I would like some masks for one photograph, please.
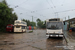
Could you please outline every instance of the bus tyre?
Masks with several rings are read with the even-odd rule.
[[[60,38],[63,39],[63,37]]]
[[[11,33],[11,30],[10,31]]]
[[[26,34],[26,31],[25,32]]]
[[[49,35],[48,40],[50,37]]]
[[[23,30],[22,31],[23,33]]]

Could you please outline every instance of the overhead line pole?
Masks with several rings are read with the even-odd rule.
[[[33,15],[32,17],[32,23],[33,21]],[[32,32],[33,30],[33,25],[32,27]]]
[[[33,21],[33,15],[32,17],[32,23]]]

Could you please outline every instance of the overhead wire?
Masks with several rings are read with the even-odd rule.
[[[65,1],[66,0],[63,0],[62,4],[61,5],[62,7],[63,5]]]
[[[36,10],[36,12],[48,10],[50,8],[48,8],[44,9]]]
[[[50,5],[48,6],[51,6],[51,5],[48,0],[45,1]],[[50,8],[54,11],[52,12],[55,12],[53,8],[53,7]]]
[[[50,5],[48,6],[51,6],[48,0],[45,1]],[[51,7],[53,11],[54,11],[53,8],[54,7]]]
[[[31,12],[31,11],[25,8],[20,7],[21,6],[16,7],[14,6],[16,5],[9,4],[15,7],[12,7],[14,8],[18,8],[19,7],[19,9],[24,11],[25,10]]]
[[[55,17],[58,16],[58,13],[55,12],[53,8],[53,7],[56,8],[55,5],[54,5],[52,0],[50,0],[53,5],[52,9],[55,15]],[[49,0],[46,0],[49,5],[51,6],[49,2],[47,1]]]
[[[29,0],[24,1],[23,3],[17,4],[20,5],[27,2]]]
[[[31,11],[29,12],[34,13],[35,11],[35,13],[39,11],[46,10],[46,9],[38,10],[34,11],[28,10],[26,9],[26,11]],[[23,8],[17,5],[18,6],[13,7],[15,8],[19,7],[23,9],[25,9],[25,8]],[[48,9],[50,8],[46,8]],[[41,15],[40,14],[40,16],[41,16]],[[44,17],[44,16],[43,15],[43,17]]]
[[[72,10],[68,10],[56,12],[53,13],[59,13],[71,11],[75,10],[75,9],[70,9]],[[23,8],[24,9],[26,10],[31,12],[31,10],[27,10],[28,9]],[[46,0],[49,5],[50,6],[51,6],[48,1],[49,0]],[[17,6],[21,8],[22,8],[23,7]],[[36,13],[37,14],[36,12],[32,12],[32,13]],[[44,15],[39,15],[42,16]],[[53,9],[53,8],[52,7],[52,9]],[[22,10],[23,9],[21,9],[21,10]]]
[[[35,13],[35,14],[38,14],[40,16],[44,17],[43,15],[35,12],[35,11],[32,11],[22,7],[18,6],[19,8],[21,8],[21,10],[23,10],[23,11],[26,10],[26,11],[29,11],[30,13]],[[15,6],[14,4],[13,6]],[[21,12],[20,14],[22,14]],[[14,8],[15,8],[15,7]],[[17,8],[17,7],[16,7]]]
[[[52,3],[54,8],[56,8],[56,7],[53,2],[54,1],[50,0]]]
[[[53,13],[56,15],[54,16],[58,18],[58,13],[57,12]],[[53,2],[54,1],[50,0],[53,5],[54,8],[56,8],[56,7]]]
[[[50,6],[51,6],[48,1],[49,0],[46,0],[49,5]],[[52,6],[51,8],[53,8]]]
[[[70,9],[72,10],[68,10],[56,12],[53,13],[59,13],[71,11],[74,11],[75,9]],[[32,12],[31,10],[26,9],[28,12],[29,11],[33,13],[39,14],[35,12],[36,11]],[[24,8],[20,10],[24,10],[23,9],[25,10],[25,9],[26,8]],[[38,15],[43,16],[41,14]],[[22,7],[18,6],[21,8],[22,8]]]
[[[71,9],[71,10],[60,11],[56,13],[68,12],[69,11],[74,11],[75,9]]]

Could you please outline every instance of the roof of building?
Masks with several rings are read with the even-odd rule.
[[[72,18],[68,20],[63,21],[66,22],[71,21],[75,21],[75,18]]]

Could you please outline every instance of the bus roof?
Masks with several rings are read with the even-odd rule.
[[[15,19],[15,23],[17,21],[24,22],[26,21],[16,20]]]
[[[15,26],[13,24],[9,24],[6,26]]]
[[[14,25],[23,25],[27,26],[27,23],[23,21],[19,20],[15,20]],[[16,24],[16,22],[17,22],[17,23]]]
[[[57,18],[52,18],[50,19],[45,20],[47,21],[63,21],[63,19]]]

